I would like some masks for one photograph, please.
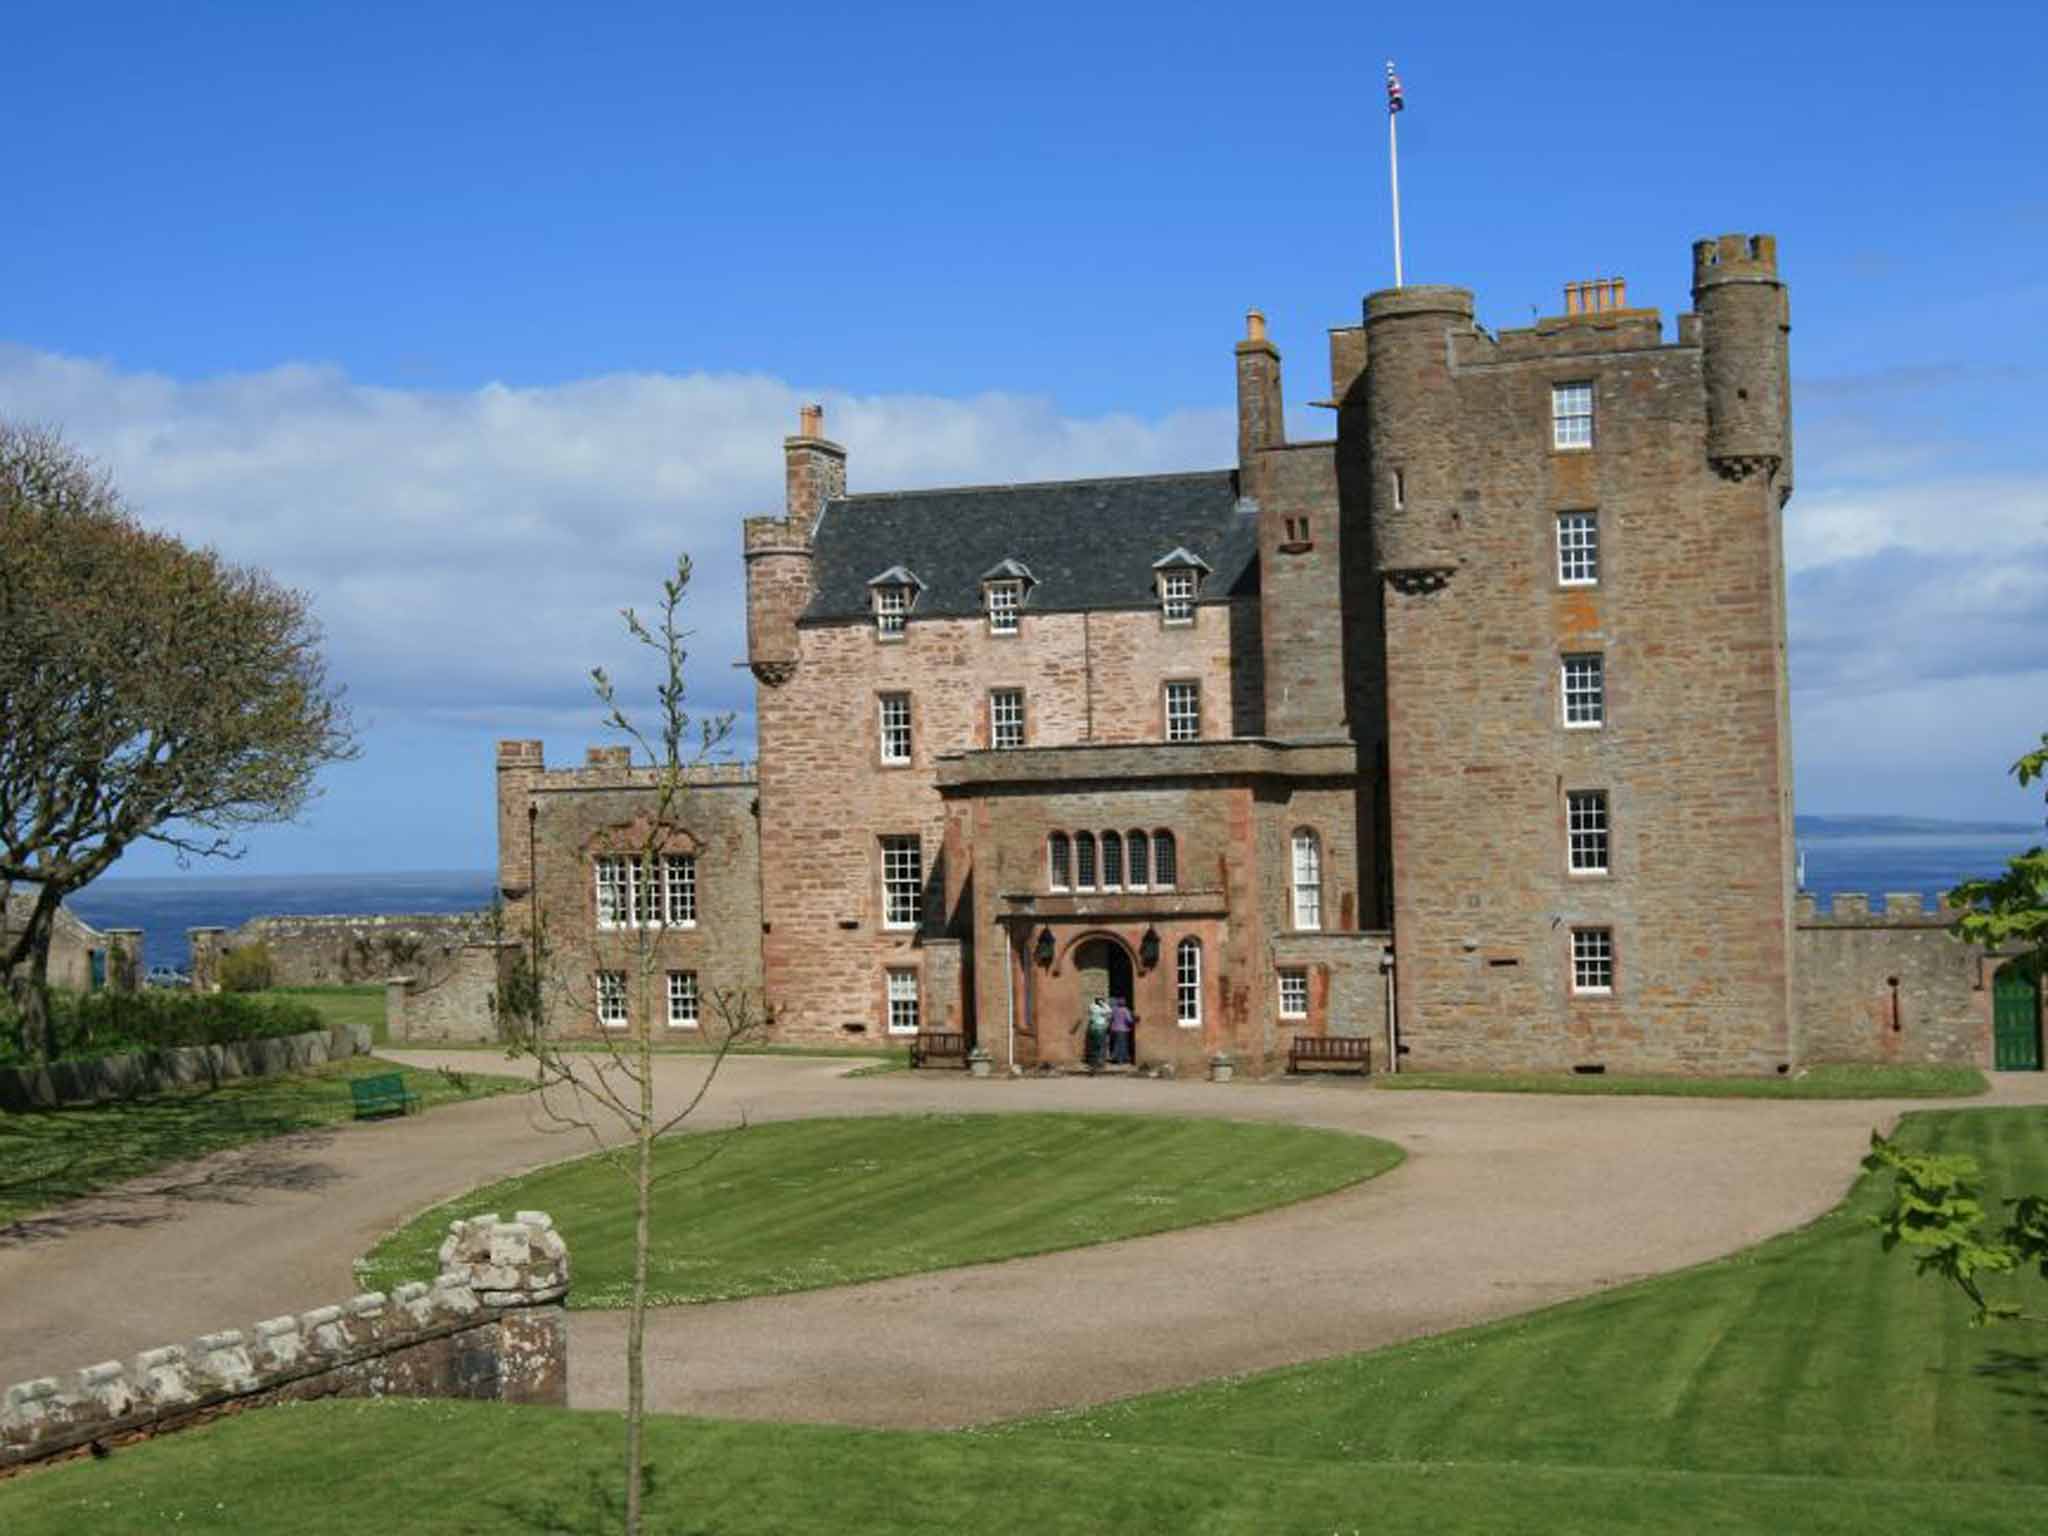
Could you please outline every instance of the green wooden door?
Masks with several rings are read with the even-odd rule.
[[[2015,966],[2008,966],[1994,980],[1994,1017],[1995,1067],[1999,1070],[2042,1070],[2039,1002],[2036,977]]]

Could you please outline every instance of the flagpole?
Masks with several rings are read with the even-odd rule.
[[[1399,115],[1390,111],[1388,115],[1389,133],[1390,176],[1392,204],[1395,288],[1403,286],[1402,246],[1396,127]]]
[[[1400,83],[1393,60],[1389,59],[1387,64],[1390,183],[1392,205],[1395,288],[1403,286],[1403,274],[1398,165],[1397,118],[1404,105]]]

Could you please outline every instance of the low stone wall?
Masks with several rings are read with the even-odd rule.
[[[398,974],[432,976],[447,965],[459,948],[480,938],[489,923],[486,913],[373,915],[267,916],[253,917],[236,929],[198,928],[187,931],[193,977],[215,979],[220,955],[261,942],[270,954],[273,986],[374,984]]]
[[[502,1037],[492,1007],[493,995],[500,986],[505,965],[522,947],[515,939],[495,942],[466,944],[455,951],[445,964],[430,974],[393,976],[387,983],[386,1016],[388,1034],[394,1042],[494,1042]]]
[[[369,1052],[373,1045],[368,1027],[340,1024],[329,1029],[220,1045],[180,1047],[58,1062],[42,1067],[0,1068],[0,1109],[12,1112],[135,1098],[177,1087],[298,1071]]]
[[[54,1376],[11,1385],[0,1400],[0,1477],[42,1463],[128,1443],[267,1404],[330,1397],[437,1397],[567,1406],[567,1333],[562,1306],[571,1276],[567,1250],[546,1213],[520,1212],[508,1223],[491,1214],[453,1223],[440,1252],[442,1273],[434,1285],[414,1283],[300,1314],[260,1321],[250,1329],[207,1334],[188,1347],[174,1345],[141,1351],[130,1365],[111,1360],[82,1368],[69,1391]]]
[[[1927,912],[1918,893],[1886,894],[1879,905],[1864,893],[1837,893],[1824,913],[1811,895],[1801,894],[1795,912],[1795,995],[1803,1061],[1992,1066],[1992,979],[2007,957],[1955,939],[1950,931],[1955,915],[1944,907]]]

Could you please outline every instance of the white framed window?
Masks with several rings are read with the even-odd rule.
[[[886,972],[887,1005],[888,1011],[887,1028],[890,1035],[915,1035],[920,1027],[920,995],[918,974],[915,970],[891,968]]]
[[[907,929],[917,927],[921,920],[923,874],[920,838],[900,835],[880,838],[882,869],[884,928]]]
[[[990,748],[1000,750],[1022,748],[1025,743],[1025,695],[1022,689],[993,689],[989,696]]]
[[[990,634],[1015,636],[1019,628],[1019,615],[1022,597],[1022,582],[1017,580],[1000,580],[987,583],[985,590],[986,609]]]
[[[1614,973],[1612,931],[1608,927],[1576,928],[1572,930],[1572,992],[1583,995],[1604,995],[1612,993]]]
[[[1097,879],[1096,844],[1093,834],[1082,831],[1074,836],[1075,864],[1075,888],[1090,890],[1095,888]]]
[[[1182,939],[1176,947],[1176,1022],[1185,1027],[1196,1027],[1202,1023],[1202,955],[1200,942],[1192,937]]]
[[[667,1024],[676,1028],[697,1028],[700,1023],[700,1000],[697,974],[693,971],[669,971],[667,975]]]
[[[1559,449],[1587,449],[1593,445],[1593,384],[1589,381],[1555,384],[1552,389],[1553,447]]]
[[[1160,592],[1163,620],[1169,624],[1191,624],[1194,618],[1199,575],[1194,569],[1176,568],[1160,572]]]
[[[1607,794],[1604,790],[1568,791],[1567,798],[1568,840],[1568,868],[1573,873],[1606,873],[1609,869],[1609,823]]]
[[[631,920],[631,867],[634,861],[625,855],[599,855],[594,859],[596,918],[598,928],[613,928],[627,925]]]
[[[598,1023],[605,1028],[626,1028],[629,1022],[627,978],[623,971],[606,970],[595,972],[594,985]]]
[[[877,635],[883,639],[900,639],[904,637],[910,602],[911,589],[907,585],[889,584],[873,588]]]
[[[1605,724],[1604,657],[1601,653],[1567,655],[1562,658],[1562,685],[1563,723],[1568,728],[1598,728]]]
[[[1140,829],[1133,829],[1126,834],[1127,870],[1127,882],[1130,889],[1143,890],[1149,884],[1150,862],[1150,844],[1146,833]]]
[[[1298,930],[1319,930],[1321,926],[1320,849],[1316,833],[1300,828],[1292,836],[1292,905],[1293,927]]]
[[[879,696],[879,736],[881,761],[886,764],[908,764],[912,759],[912,729],[911,696],[907,693],[884,693]]]
[[[1164,686],[1166,740],[1170,742],[1192,741],[1200,739],[1200,685],[1195,680],[1169,681]]]
[[[1307,971],[1301,968],[1283,968],[1278,972],[1280,1017],[1287,1019],[1305,1019],[1308,1014],[1309,993]]]
[[[1119,833],[1112,831],[1102,833],[1100,841],[1102,866],[1102,888],[1106,890],[1120,889],[1123,884],[1123,842]]]
[[[1152,840],[1153,868],[1153,884],[1155,888],[1169,890],[1175,888],[1177,876],[1177,853],[1175,835],[1169,830],[1155,829]]]
[[[670,854],[662,856],[660,866],[661,888],[657,910],[659,921],[670,926],[693,927],[697,920],[697,881],[696,860],[693,855]]]
[[[1048,836],[1048,879],[1050,887],[1055,890],[1063,890],[1069,888],[1071,881],[1071,841],[1064,832],[1054,832]]]
[[[1599,553],[1597,515],[1591,512],[1566,512],[1558,515],[1556,521],[1556,539],[1559,583],[1566,586],[1595,585],[1599,579]]]

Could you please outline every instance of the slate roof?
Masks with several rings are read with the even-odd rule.
[[[872,618],[869,582],[878,570],[900,563],[924,583],[910,617],[974,617],[983,613],[982,576],[1005,560],[1019,560],[1033,575],[1023,605],[1025,612],[1144,608],[1157,602],[1154,563],[1179,546],[1200,557],[1212,570],[1200,593],[1204,603],[1256,590],[1257,520],[1251,503],[1240,504],[1235,470],[1196,473],[855,495],[828,502],[814,532],[814,596],[801,621],[822,622]]]

